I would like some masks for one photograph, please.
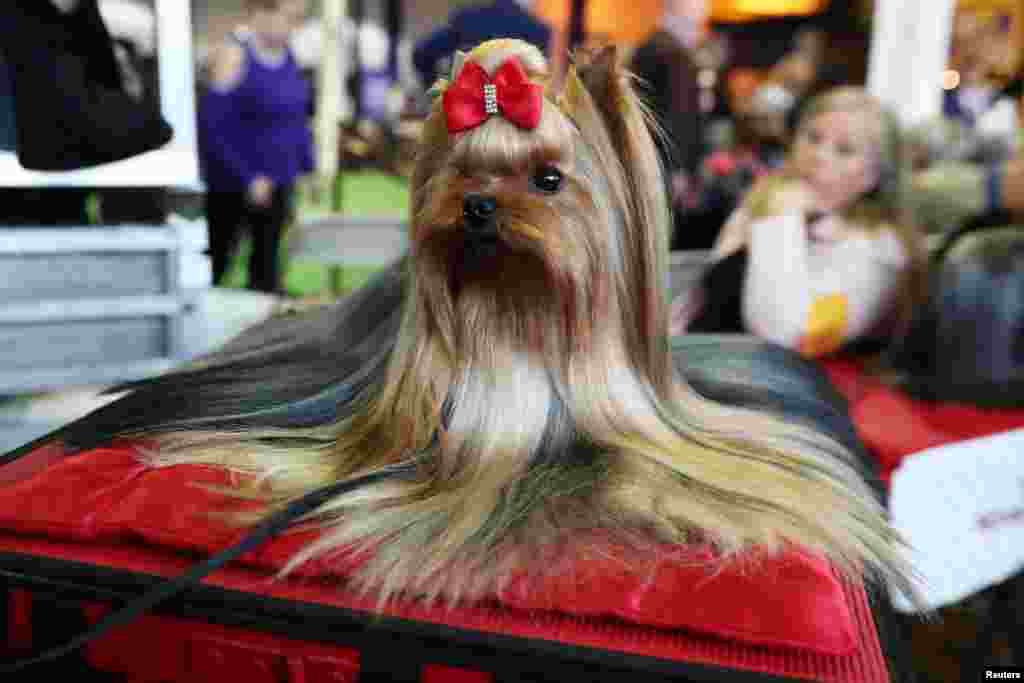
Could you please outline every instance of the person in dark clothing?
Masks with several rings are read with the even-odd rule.
[[[960,76],[953,87],[942,90],[942,111],[944,116],[960,123],[969,130],[977,130],[982,120],[988,118],[993,111],[1004,107],[1011,102],[997,84],[1005,68],[1006,45],[1011,41],[1011,29],[1006,20],[996,17],[987,18],[977,11],[962,9],[955,13],[949,67]],[[1010,137],[1013,132],[1009,130],[1012,117],[1005,117],[999,127]]]
[[[666,4],[666,12],[658,29],[633,52],[631,70],[640,78],[639,89],[665,135],[659,147],[669,184],[668,192],[672,198],[676,224],[672,240],[672,249],[708,247],[714,240],[714,234],[703,239],[686,225],[685,216],[688,199],[695,188],[694,184],[704,151],[704,130],[700,104],[700,89],[698,81],[698,68],[692,53],[700,38],[707,11],[704,0],[676,0]],[[692,245],[695,240],[701,244]]]
[[[773,76],[771,80],[775,81],[789,92],[795,100],[786,117],[787,130],[790,135],[794,134],[803,112],[808,103],[828,91],[851,83],[849,67],[842,59],[835,59],[830,54],[828,32],[812,27],[807,27],[794,34],[792,49],[772,68]]]
[[[846,86],[824,93],[807,106],[782,168],[758,180],[722,229],[699,285],[678,296],[672,307],[671,333],[751,333],[815,359],[855,347],[881,349],[902,337],[925,294],[927,282],[927,256],[921,231],[907,217],[902,136],[898,119],[864,89]]]
[[[698,183],[699,195],[692,208],[687,211],[685,219],[691,231],[705,240],[711,237],[716,237],[756,180],[781,166],[784,160],[787,139],[786,114],[792,105],[792,98],[785,89],[773,83],[759,85],[751,97],[734,102],[731,106],[734,112],[732,144],[711,152],[703,161]],[[697,248],[704,248],[708,244],[700,244]]]
[[[199,141],[201,167],[208,191],[206,209],[214,283],[219,284],[227,272],[231,255],[246,224],[253,236],[249,287],[272,294],[281,287],[278,257],[280,241],[291,210],[294,183],[298,177],[314,170],[312,133],[308,124],[311,90],[287,43],[306,12],[306,0],[249,0],[248,34],[231,36],[211,57],[211,82],[199,105]]]
[[[414,66],[422,84],[428,88],[439,76],[446,75],[453,54],[458,50],[467,51],[487,40],[499,38],[511,38],[523,40],[533,44],[547,54],[551,46],[552,30],[545,22],[531,13],[528,0],[495,0],[489,4],[468,7],[454,12],[446,25],[433,32],[416,44],[412,57]]]

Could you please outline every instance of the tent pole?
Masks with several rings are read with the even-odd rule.
[[[901,3],[876,1],[869,59],[868,90],[897,114],[904,126],[914,126],[941,114],[942,91],[941,78],[948,62],[954,16],[955,0],[907,0]]]
[[[338,178],[339,166],[339,125],[342,82],[339,59],[341,22],[346,12],[346,0],[323,0],[322,17],[324,39],[318,78],[318,91],[317,114],[315,124],[317,147],[317,168],[320,187],[329,191],[332,199],[332,211],[341,211],[341,195],[337,187],[340,183]]]
[[[341,22],[346,12],[346,0],[323,0],[322,17],[323,42],[320,67],[318,73],[318,90],[317,117],[315,122],[317,149],[318,184],[319,192],[328,192],[332,213],[340,213],[342,209],[342,185],[339,173],[339,125],[342,84],[340,58]],[[340,294],[342,275],[340,267],[334,266],[329,268],[330,291],[335,295]]]

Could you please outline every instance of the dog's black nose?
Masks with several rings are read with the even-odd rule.
[[[493,227],[493,219],[497,209],[497,202],[493,197],[479,194],[467,194],[464,199],[464,215],[466,227],[473,230],[482,230]]]

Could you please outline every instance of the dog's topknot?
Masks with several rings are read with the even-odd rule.
[[[481,44],[467,54],[465,58],[478,63],[491,75],[505,61],[510,58],[518,58],[532,78],[537,79],[548,77],[548,63],[540,49],[525,41],[513,39],[495,39]],[[453,77],[459,75],[454,71]],[[460,69],[462,64],[457,65]]]
[[[467,53],[458,50],[455,54],[449,78],[443,78],[434,83],[428,93],[433,97],[439,97],[452,81],[457,78],[465,63],[470,60],[478,63],[488,74],[493,75],[497,68],[508,58],[517,58],[533,81],[546,85],[550,79],[549,65],[542,51],[531,43],[516,39],[494,39],[480,44]]]

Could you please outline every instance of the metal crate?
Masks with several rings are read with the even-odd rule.
[[[74,227],[61,229],[19,227],[0,229],[0,395],[50,390],[72,385],[105,384],[135,379],[162,372],[184,360],[183,321],[190,304],[189,294],[180,287],[180,260],[183,242],[181,226]]]

